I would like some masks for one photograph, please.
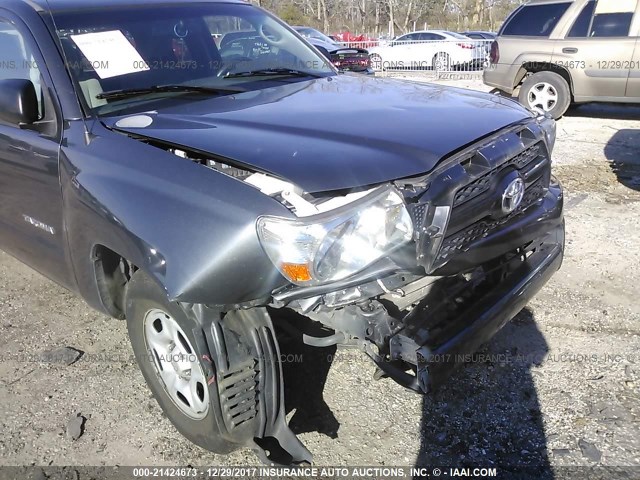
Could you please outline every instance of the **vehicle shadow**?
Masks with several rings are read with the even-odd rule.
[[[640,130],[632,129],[624,129],[618,131],[609,141],[605,147],[604,152],[605,156],[610,163],[612,169],[621,184],[636,191],[640,191],[640,159],[637,154],[640,143]]]
[[[566,112],[565,116],[569,117],[596,118],[601,118],[621,120],[637,120],[640,116],[640,106],[633,104],[618,104],[596,103],[590,103],[588,104],[574,105]]]
[[[298,315],[293,312],[271,311],[278,334],[285,389],[285,406],[287,414],[295,411],[289,422],[289,426],[295,434],[318,432],[334,439],[337,438],[340,425],[330,408],[324,400],[323,393],[327,379],[337,347],[333,346],[321,348],[305,345],[302,340],[302,332],[291,325],[299,326],[305,333],[315,336],[327,336],[326,332],[318,331],[321,327],[302,316]]]
[[[416,463],[416,467],[496,467],[506,479],[532,478],[543,480],[554,478],[548,455],[544,428],[532,370],[541,363],[548,350],[546,340],[538,329],[532,312],[525,308],[476,355],[473,362],[464,366],[441,387],[423,399],[420,449]]]

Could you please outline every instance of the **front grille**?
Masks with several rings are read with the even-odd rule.
[[[488,233],[499,225],[500,221],[490,222],[481,221],[467,229],[445,239],[441,247],[438,258],[439,260],[446,259],[451,255],[462,250],[469,244],[486,236]]]
[[[526,167],[532,164],[535,159],[540,157],[543,145],[539,143],[530,147],[498,167],[493,169],[489,172],[459,190],[454,197],[454,208],[488,191],[494,183],[494,179],[502,171],[510,167],[517,169],[526,176],[527,171]]]
[[[528,165],[535,159],[541,155],[544,147],[542,143],[538,143],[519,154],[507,162],[507,165],[514,165],[517,169],[521,169],[527,165]]]
[[[475,181],[459,190],[456,195],[454,199],[454,207],[459,205],[477,196],[486,191],[490,188],[492,179],[492,174],[488,174]]]
[[[507,223],[519,215],[543,196],[546,190],[543,185],[543,180],[541,179],[534,184],[527,188],[521,204],[519,208],[507,216],[500,219],[494,220],[485,219],[471,225],[471,226],[445,238],[441,246],[436,263],[443,263],[455,254],[464,251],[472,243],[485,237],[494,230]]]
[[[485,237],[520,214],[544,196],[548,188],[550,180],[550,163],[544,143],[538,143],[524,150],[463,187],[456,193],[448,230],[433,266],[441,266],[457,253],[466,251],[472,243]],[[515,170],[525,180],[526,188],[523,199],[518,209],[506,216],[498,218],[493,214],[502,197],[503,192],[498,189],[501,179]]]
[[[453,255],[466,251],[473,243],[500,228],[543,198],[549,188],[551,177],[551,160],[544,140],[544,132],[534,119],[522,124],[509,127],[471,146],[442,162],[434,172],[428,176],[403,179],[395,184],[405,192],[410,213],[414,221],[417,261],[428,272],[433,272],[444,266]],[[524,197],[519,207],[509,214],[503,213],[503,196],[508,185],[519,176],[524,181],[525,187]]]

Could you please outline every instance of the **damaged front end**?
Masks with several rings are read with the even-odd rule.
[[[181,304],[187,315],[196,319],[201,328],[195,333],[199,343],[198,351],[211,353],[202,358],[210,388],[217,390],[217,395],[212,395],[212,404],[222,438],[234,445],[251,447],[264,463],[282,465],[311,463],[312,455],[289,428],[285,417],[284,386],[279,346],[271,319],[265,308],[253,308],[224,313],[208,306]]]
[[[170,149],[171,153],[197,162],[249,184],[287,207],[294,218],[261,216],[255,225],[264,251],[288,284],[273,292],[270,307],[290,309],[326,326],[327,337],[303,336],[306,343],[313,346],[356,345],[372,358],[379,369],[378,376],[386,376],[417,392],[429,392],[523,308],[561,265],[564,247],[563,191],[551,174],[551,152],[555,139],[555,123],[543,117],[515,124],[451,156],[428,174],[368,188],[311,195],[286,180],[194,152]]]
[[[517,123],[445,159],[429,174],[376,185],[326,193],[309,193],[290,182],[246,165],[145,137],[141,140],[249,185],[277,202],[285,213],[259,216],[251,232],[274,267],[279,286],[266,298],[232,304],[190,305],[182,298],[177,298],[202,327],[201,349],[208,354],[210,374],[216,378],[218,418],[226,439],[235,445],[251,445],[265,462],[283,464],[311,462],[311,455],[286,425],[282,368],[275,326],[288,321],[277,314],[278,309],[293,311],[323,325],[326,335],[312,334],[294,322],[283,327],[300,329],[305,343],[312,346],[350,345],[362,349],[378,367],[376,378],[388,377],[418,393],[430,392],[524,307],[561,265],[564,248],[563,192],[551,173],[551,152],[555,138],[555,124],[543,117]]]
[[[388,376],[407,388],[424,393],[431,391],[523,308],[561,265],[564,247],[563,193],[560,184],[551,176],[551,152],[555,138],[554,122],[541,118],[510,127],[444,161],[436,170],[425,176],[403,180],[365,192],[332,210],[316,213],[323,206],[302,205],[297,221],[260,220],[257,227],[266,253],[291,284],[273,293],[273,307],[291,309],[327,326],[327,337],[304,336],[307,345],[356,345],[378,365],[378,377]]]

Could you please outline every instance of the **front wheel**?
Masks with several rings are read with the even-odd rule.
[[[133,276],[127,288],[126,313],[128,330],[133,350],[144,378],[161,408],[180,433],[197,445],[219,454],[227,454],[238,447],[222,438],[216,417],[219,406],[215,402],[218,394],[215,385],[211,386],[208,377],[212,372],[202,363],[209,353],[200,351],[195,335],[199,328],[195,321],[189,318],[178,304],[169,302],[164,291],[142,271],[138,271]]]
[[[571,92],[567,81],[561,76],[556,73],[546,71],[536,73],[526,78],[521,87],[519,95],[519,101],[525,106],[535,111],[542,113],[548,113],[556,120],[562,117],[568,109],[571,103]]]

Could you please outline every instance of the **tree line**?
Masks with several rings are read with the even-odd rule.
[[[415,30],[428,29],[446,29],[455,31],[476,30],[496,31],[510,12],[526,0],[254,0],[254,2],[273,12],[292,25],[308,25],[319,29],[328,34],[347,31],[357,34],[365,34],[376,37],[386,34],[395,36]]]

